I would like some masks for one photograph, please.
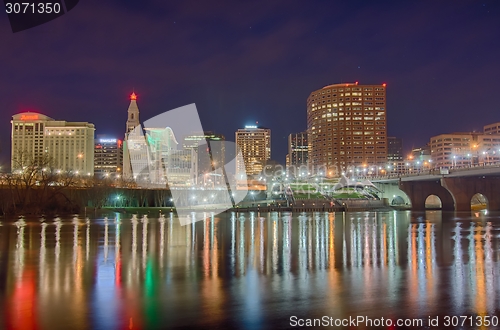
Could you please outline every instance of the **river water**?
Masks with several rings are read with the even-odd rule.
[[[389,212],[224,214],[183,227],[171,214],[158,218],[110,213],[107,218],[88,219],[76,218],[0,220],[0,329],[166,329],[170,328],[245,329],[271,329],[288,328],[314,318],[331,317],[330,321],[359,317],[390,320],[420,319],[411,329],[428,328],[429,318],[438,321],[441,329],[454,316],[464,316],[463,328],[474,328],[473,319],[489,316],[493,323],[500,314],[500,265],[499,260],[500,216],[481,213],[457,213],[393,211]]]

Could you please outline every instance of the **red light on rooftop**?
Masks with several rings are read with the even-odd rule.
[[[134,91],[130,96],[130,99],[133,100],[137,100],[137,96]]]
[[[384,83],[382,85],[383,87],[387,87],[385,86],[388,84]]]
[[[20,119],[24,121],[31,120],[38,120],[39,118],[37,114],[32,114],[34,115],[21,115],[21,118]]]
[[[355,84],[358,85],[358,81],[356,81]]]

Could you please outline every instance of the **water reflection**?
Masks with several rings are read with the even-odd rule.
[[[430,315],[492,315],[499,310],[499,220],[492,215],[455,218],[434,211],[422,215],[407,212],[311,213],[229,214],[222,216],[209,216],[203,221],[181,227],[171,213],[157,219],[144,216],[115,214],[102,219],[57,219],[41,222],[22,219],[0,226],[0,262],[5,266],[0,271],[0,306],[6,311],[0,328],[73,328],[132,329],[183,326],[217,326],[227,328],[287,327],[290,315],[346,317],[353,314],[373,317],[426,317]]]

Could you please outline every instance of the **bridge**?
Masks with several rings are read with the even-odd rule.
[[[442,210],[470,211],[473,199],[486,203],[488,211],[500,211],[500,165],[475,166],[458,168],[451,168],[445,171],[437,170],[429,170],[411,174],[365,177],[373,182],[382,192],[380,197],[389,199],[391,204],[409,205],[414,210],[425,210],[429,195],[439,199]]]

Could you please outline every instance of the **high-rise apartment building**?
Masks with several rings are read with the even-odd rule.
[[[95,141],[94,156],[94,173],[100,176],[108,176],[112,174],[117,175],[122,175],[123,163],[123,144],[122,140],[113,138],[100,137]]]
[[[78,174],[94,174],[94,125],[86,122],[74,122],[58,121],[42,114],[30,112],[24,112],[13,116],[11,122],[12,126],[11,137],[11,168],[12,172],[22,169],[27,164],[49,166],[57,170],[68,171]]]
[[[255,126],[245,126],[245,128],[239,130],[235,133],[237,146],[241,149],[242,155],[242,162],[238,157],[236,163],[236,171],[237,175],[243,173],[250,175],[255,175],[261,173],[266,163],[271,157],[271,129]]]
[[[358,83],[344,83],[326,86],[311,93],[307,100],[307,118],[309,145],[309,165],[313,174],[321,174],[329,176],[335,176],[351,167],[367,165],[385,165],[387,161],[387,135],[386,112],[386,85],[358,85]]]

